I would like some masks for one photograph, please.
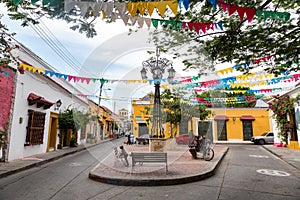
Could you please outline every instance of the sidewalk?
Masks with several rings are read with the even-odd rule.
[[[288,148],[282,147],[276,147],[272,145],[263,145],[264,148],[291,166],[297,169],[298,170],[300,170],[300,150],[293,150]]]
[[[44,164],[61,158],[68,155],[84,150],[92,146],[97,145],[110,140],[104,140],[100,142],[95,144],[91,144],[79,145],[76,147],[71,147],[60,149],[46,153],[39,154],[28,157],[26,157],[22,159],[15,160],[8,162],[0,162],[0,178],[2,178],[10,175],[16,173],[29,169],[33,167],[39,166]]]

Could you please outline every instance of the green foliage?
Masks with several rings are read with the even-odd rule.
[[[78,143],[77,145],[77,141],[75,137],[73,136],[72,135],[70,142],[70,147],[77,147]]]
[[[0,66],[3,67],[8,67],[10,63],[15,62],[17,62],[17,60],[12,56],[11,51],[14,48],[18,48],[18,45],[12,45],[10,36],[16,35],[13,33],[9,34],[9,29],[3,24],[1,22],[2,15],[0,15]]]
[[[72,109],[68,109],[63,112],[60,112],[59,114],[59,118],[58,123],[60,131],[61,130],[65,130],[70,129],[75,130],[75,124],[73,114],[74,110]]]
[[[72,111],[72,112],[75,125],[76,129],[78,130],[87,124],[88,124],[88,122],[92,120],[95,121],[95,118],[98,116],[91,116],[89,112],[85,113],[75,110]]]
[[[175,57],[181,58],[187,69],[198,67],[201,73],[210,67],[203,65],[197,60],[201,55],[205,57],[209,55],[214,64],[229,62],[242,63],[248,62],[258,58],[272,55],[276,55],[275,66],[271,65],[265,69],[270,73],[279,74],[286,71],[296,71],[300,69],[299,65],[300,43],[299,34],[300,36],[300,8],[300,1],[281,1],[277,0],[273,1],[270,0],[264,1],[259,0],[255,1],[242,0],[226,1],[227,3],[241,7],[260,9],[268,11],[274,11],[287,12],[291,13],[291,19],[288,21],[282,21],[279,19],[273,19],[269,18],[265,20],[256,16],[251,23],[247,23],[247,19],[241,20],[237,12],[228,17],[228,11],[224,12],[218,5],[216,11],[212,10],[212,5],[206,1],[191,1],[189,12],[179,13],[170,20],[179,21],[206,22],[222,22],[224,30],[216,30],[213,32],[197,34],[188,30],[174,29],[171,27],[166,27],[162,30],[157,29],[153,34],[152,38],[156,45],[166,50],[171,53],[176,52]],[[242,72],[247,72],[255,66],[253,64],[250,68],[239,68]],[[186,51],[180,52],[177,49],[188,46]],[[208,54],[201,53],[204,49]],[[186,59],[188,51],[190,57]]]
[[[294,109],[293,102],[294,104],[294,99],[290,98],[290,97],[286,95],[284,96],[275,96],[273,101],[269,104],[270,106],[270,108],[273,112],[273,116],[275,119],[277,123],[277,126],[279,130],[279,136],[282,140],[286,140],[285,126],[287,124],[289,124],[288,120],[288,116],[294,113]]]
[[[172,124],[177,124],[180,122],[181,116],[180,99],[181,99],[179,94],[171,93],[171,92],[168,88],[161,93],[161,100],[162,106],[164,109],[166,120],[166,122],[170,122]]]
[[[97,34],[94,28],[95,25],[94,22],[97,16],[90,8],[84,16],[79,15],[79,8],[74,7],[71,11],[67,12],[64,9],[64,0],[42,1],[44,5],[42,5],[39,3],[32,4],[30,1],[21,1],[17,6],[10,0],[0,0],[1,3],[5,3],[6,7],[9,12],[10,19],[14,20],[18,20],[22,21],[22,26],[27,26],[30,24],[34,25],[39,23],[38,19],[42,17],[46,17],[52,19],[63,20],[70,24],[70,29],[79,31],[81,33],[86,35],[86,37],[91,38],[97,35]],[[31,14],[28,13],[31,12]]]
[[[0,149],[1,149],[3,144],[6,142],[7,142],[7,130],[0,130]]]
[[[291,14],[290,20],[286,21],[282,21],[279,19],[267,19],[259,18],[255,15],[252,22],[248,24],[247,19],[240,20],[239,14],[235,13],[229,16],[228,11],[224,12],[221,7],[217,6],[217,10],[212,10],[212,4],[205,0],[190,0],[190,7],[188,12],[178,12],[176,16],[171,17],[167,11],[164,18],[175,21],[198,22],[222,22],[224,30],[219,30],[203,34],[198,34],[187,29],[175,28],[169,25],[165,26],[163,30],[159,29],[153,32],[152,39],[156,46],[178,58],[182,59],[186,69],[194,68],[199,69],[199,74],[205,74],[208,70],[212,70],[215,64],[228,62],[243,63],[251,61],[254,59],[272,55],[276,55],[276,65],[271,65],[265,69],[270,73],[279,74],[282,72],[299,70],[300,38],[299,40],[300,28],[300,1],[260,0],[251,1],[245,0],[239,0],[227,1],[225,2],[239,7],[252,8],[258,10],[287,12]],[[93,37],[97,34],[94,28],[95,24],[95,19],[101,15],[98,13],[94,13],[92,9],[88,9],[84,15],[80,15],[80,8],[74,8],[67,13],[64,9],[64,0],[50,1],[42,1],[44,5],[37,3],[33,4],[29,1],[21,1],[17,7],[12,0],[1,0],[6,6],[10,14],[11,19],[22,21],[22,26],[26,26],[30,23],[37,24],[40,17],[63,20],[70,24],[70,28],[86,35],[86,37]],[[247,72],[256,66],[252,66],[249,68],[239,68],[242,72]],[[106,23],[112,23],[113,19],[107,18]],[[29,16],[28,11],[34,13]],[[32,18],[31,16],[37,16],[37,18]],[[125,2],[124,0],[118,2]]]
[[[68,109],[64,111],[59,113],[58,125],[60,130],[59,137],[59,144],[62,145],[62,139],[63,135],[66,135],[68,129],[69,129],[73,130],[72,135],[70,142],[70,146],[74,146],[73,147],[77,146],[77,142],[75,136],[73,135],[74,133],[74,130],[78,130],[87,124],[90,120],[95,118],[95,116],[91,116],[89,113],[85,113],[78,111],[74,109],[69,109],[68,107]]]

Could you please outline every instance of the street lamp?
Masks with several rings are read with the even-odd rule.
[[[154,80],[155,88],[154,99],[153,114],[152,131],[151,135],[154,137],[164,137],[162,127],[162,112],[160,107],[161,103],[160,98],[160,82],[166,69],[169,68],[168,71],[169,75],[168,76],[169,79],[173,79],[175,76],[175,72],[176,72],[172,66],[172,61],[169,60],[165,58],[160,58],[160,52],[158,48],[156,48],[156,57],[152,57],[142,63],[143,67],[141,71],[140,70],[141,74],[143,80],[147,79],[147,72],[149,69],[152,74]]]

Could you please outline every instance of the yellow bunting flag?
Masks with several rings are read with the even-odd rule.
[[[168,2],[157,2],[156,6],[158,11],[163,18],[164,16],[164,14],[166,10],[166,6],[168,5]]]

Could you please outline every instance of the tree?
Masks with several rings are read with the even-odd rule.
[[[273,116],[275,119],[277,123],[277,127],[279,130],[278,136],[282,141],[287,142],[288,137],[286,127],[286,125],[290,124],[288,118],[291,119],[294,117],[295,113],[294,106],[294,101],[296,101],[288,96],[289,95],[280,96],[279,95],[274,97],[274,101],[273,99],[272,102],[269,103],[270,107],[270,108],[273,112]],[[291,133],[292,139],[294,138],[294,134],[293,132]]]
[[[67,136],[67,133],[68,129],[75,130],[75,124],[73,116],[73,109],[68,109],[63,112],[61,112],[60,111],[58,120],[59,132],[59,140],[58,149],[61,149],[63,146],[64,140]]]
[[[11,36],[13,36],[16,34],[14,33],[9,33],[9,29],[1,22],[2,15],[0,15],[0,67],[7,67],[12,63],[17,63],[17,61],[11,53],[11,50],[15,48],[19,48],[19,46],[17,45],[12,44]],[[1,68],[0,71],[1,73]]]
[[[183,61],[187,68],[194,68],[201,67],[202,72],[204,67],[210,66],[199,66],[197,58],[204,49],[211,58],[215,64],[227,62],[233,62],[243,64],[259,58],[276,55],[275,65],[268,66],[265,70],[271,73],[278,74],[288,71],[289,72],[299,70],[300,40],[300,16],[300,1],[279,1],[281,0],[253,1],[241,0],[227,1],[229,7],[228,11],[224,12],[225,4],[220,0],[218,5],[215,11],[211,2],[218,2],[211,0],[192,0],[188,12],[182,12],[170,19],[174,21],[203,22],[203,23],[212,22],[222,22],[222,26],[223,30],[216,31],[205,34],[198,34],[194,31],[187,29],[177,28],[170,25],[166,25],[163,30],[154,31],[153,38],[157,46],[167,51],[174,53],[175,57],[180,57],[184,59]],[[241,10],[236,8],[253,8],[255,13],[253,20],[248,23],[251,17],[241,19],[237,11]],[[242,66],[237,69],[246,72],[258,65]],[[178,49],[189,44],[187,51],[182,52],[178,52]],[[193,56],[185,60],[186,55]],[[228,12],[236,12],[229,16]],[[261,13],[261,17],[257,16]]]
[[[72,147],[77,146],[77,139],[75,135],[74,136],[75,131],[86,126],[86,125],[91,119],[95,118],[90,115],[90,113],[84,113],[75,109],[69,109],[68,107],[68,109],[64,111],[59,113],[59,119],[58,123],[60,132],[59,135],[59,147],[60,149],[63,145],[63,141],[66,136],[67,138],[67,132],[70,128],[72,130],[72,134],[70,142],[70,146]]]
[[[22,22],[21,26],[25,27],[29,25],[30,23],[34,25],[38,24],[41,17],[46,17],[51,19],[62,20],[66,21],[69,24],[71,24],[70,29],[79,31],[80,33],[84,33],[88,38],[96,36],[97,34],[94,28],[96,23],[93,23],[100,14],[96,14],[90,9],[82,16],[79,10],[75,8],[72,9],[68,12],[64,10],[64,0],[27,1],[23,0],[0,0],[0,3],[4,3],[8,10],[10,19],[15,20],[21,20]]]
[[[233,62],[241,64],[250,62],[258,58],[264,58],[272,56],[276,56],[275,65],[270,65],[264,69],[270,73],[279,74],[283,72],[290,72],[299,70],[300,40],[299,36],[300,32],[300,1],[260,0],[253,1],[243,0],[236,0],[224,2],[220,0],[191,0],[187,12],[182,10],[173,17],[166,12],[164,18],[173,22],[177,22],[208,23],[211,30],[211,22],[216,23],[220,30],[212,32],[207,32],[207,27],[200,28],[203,33],[199,34],[194,31],[195,27],[190,29],[174,26],[174,23],[165,23],[165,29],[154,31],[152,39],[160,49],[174,55],[174,58],[180,57],[188,70],[190,68],[195,68],[199,69],[199,74],[204,74],[206,69],[210,69],[214,66],[203,60],[206,57],[211,57],[213,64],[228,62]],[[97,34],[94,28],[95,19],[101,15],[89,8],[86,13],[82,13],[75,7],[68,12],[64,10],[64,1],[60,0],[36,2],[33,4],[27,1],[13,0],[0,0],[5,3],[12,19],[23,21],[22,25],[25,26],[30,23],[37,24],[40,17],[45,17],[64,20],[71,24],[70,28],[86,34],[87,37],[92,37]],[[247,72],[258,65],[238,66],[238,70]],[[181,52],[177,50],[184,47],[188,48]],[[112,22],[113,18],[107,18],[107,22]],[[137,11],[137,17],[142,15]]]
[[[162,106],[164,109],[165,116],[166,120],[166,122],[169,122],[170,124],[171,138],[172,136],[173,130],[173,126],[178,127],[176,126],[180,123],[181,117],[180,99],[181,99],[179,94],[173,93],[168,89],[166,89],[162,92],[161,96],[161,100]],[[175,136],[177,133],[176,131]]]

